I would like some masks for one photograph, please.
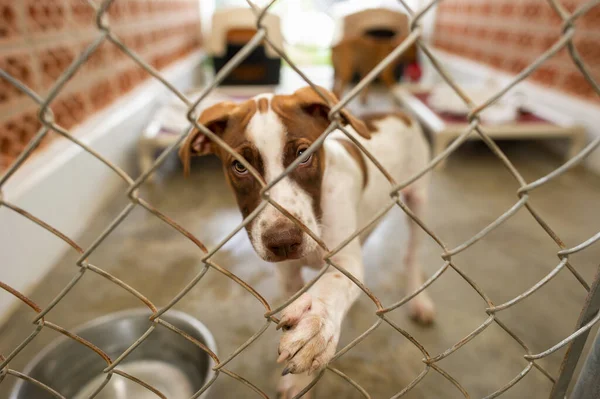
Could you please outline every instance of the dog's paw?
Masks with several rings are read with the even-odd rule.
[[[415,321],[423,325],[428,325],[434,322],[435,314],[435,306],[429,296],[423,291],[409,302],[409,307],[410,317]]]
[[[311,382],[312,378],[305,373],[299,374],[289,374],[281,377],[278,384],[277,389],[277,399],[290,399],[296,396]],[[310,390],[301,398],[307,399],[311,397]]]
[[[283,328],[283,334],[280,340],[278,363],[288,361],[281,375],[307,372],[311,374],[325,366],[334,355],[340,333],[339,323],[332,319],[323,302],[307,293],[306,292],[284,310],[278,328]]]

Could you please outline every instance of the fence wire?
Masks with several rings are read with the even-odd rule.
[[[480,113],[497,101],[514,86],[529,76],[548,59],[565,47],[580,72],[600,96],[600,86],[591,75],[573,43],[577,19],[599,4],[600,0],[587,1],[570,14],[557,0],[547,1],[562,20],[562,34],[555,44],[521,72],[505,87],[482,104],[476,104],[451,77],[422,37],[423,30],[419,22],[432,8],[443,0],[433,0],[420,10],[412,10],[403,0],[399,0],[410,15],[410,35],[333,107],[329,113],[330,125],[301,157],[317,151],[329,134],[336,129],[341,130],[383,174],[390,182],[389,203],[374,219],[359,229],[335,248],[328,248],[318,236],[269,196],[269,190],[297,167],[301,158],[290,164],[280,176],[267,184],[252,166],[209,129],[197,122],[197,107],[226,76],[263,42],[268,43],[328,104],[332,103],[269,37],[269,32],[262,22],[264,17],[276,0],[261,8],[248,1],[256,16],[256,34],[216,75],[196,99],[189,99],[149,64],[124,44],[111,29],[107,11],[116,0],[107,0],[99,4],[87,1],[94,10],[98,36],[55,82],[45,99],[1,69],[0,76],[39,104],[38,117],[42,124],[41,129],[0,179],[0,204],[30,220],[60,238],[81,255],[76,262],[77,270],[72,279],[52,301],[43,308],[5,283],[0,282],[0,287],[26,304],[37,313],[33,321],[36,329],[7,356],[0,355],[0,382],[10,375],[37,385],[59,399],[65,397],[47,385],[10,367],[10,363],[45,327],[54,330],[88,347],[106,362],[105,379],[91,396],[96,396],[116,373],[161,397],[166,397],[159,390],[119,369],[119,365],[157,328],[166,328],[197,345],[214,360],[214,377],[191,397],[196,399],[223,374],[241,382],[260,396],[267,397],[254,383],[224,367],[233,359],[240,355],[274,323],[280,322],[275,315],[296,299],[329,270],[336,269],[355,283],[373,301],[373,313],[379,318],[370,328],[337,352],[330,363],[344,355],[385,322],[412,343],[423,355],[423,370],[406,386],[401,388],[392,398],[402,397],[421,382],[428,373],[435,372],[447,379],[466,398],[470,397],[466,389],[451,375],[439,365],[439,361],[451,355],[493,324],[498,325],[523,348],[523,370],[486,398],[493,398],[503,394],[534,369],[543,374],[553,386],[552,398],[563,398],[570,380],[558,381],[537,361],[585,336],[600,317],[600,312],[581,319],[574,332],[543,352],[535,353],[507,326],[498,317],[499,313],[513,306],[534,293],[564,269],[573,274],[588,293],[590,287],[569,260],[570,255],[583,250],[600,240],[600,232],[574,247],[568,247],[529,203],[529,194],[579,163],[600,145],[600,138],[596,138],[579,153],[554,171],[532,182],[527,182],[480,124]],[[104,41],[112,43],[177,96],[188,107],[187,118],[191,126],[172,145],[161,153],[152,166],[135,179],[56,123],[50,106],[66,84]],[[340,124],[340,111],[385,68],[413,44],[417,45],[449,86],[459,95],[470,110],[468,117],[469,125],[458,139],[443,152],[430,161],[426,167],[404,182],[396,182],[377,160]],[[70,238],[42,220],[4,199],[1,188],[32,153],[40,142],[52,129],[104,163],[127,183],[129,203],[88,248],[83,248]],[[198,129],[245,166],[261,185],[261,204],[212,249],[207,248],[200,240],[141,197],[138,189],[194,129]],[[401,199],[400,191],[430,171],[459,147],[469,136],[477,134],[513,176],[519,185],[515,204],[489,225],[457,247],[451,248],[422,221],[415,216]],[[201,271],[165,306],[159,309],[137,289],[87,261],[88,257],[138,205],[144,208],[194,243],[203,254]],[[324,252],[324,265],[318,275],[284,303],[272,305],[249,284],[216,263],[212,258],[232,237],[254,219],[270,203],[314,239]],[[390,210],[397,205],[428,234],[442,249],[440,268],[414,292],[391,304],[383,304],[366,286],[333,260],[333,256]],[[554,269],[528,290],[503,304],[496,304],[453,260],[453,256],[466,250],[514,215],[520,208],[525,208],[557,245],[559,262]],[[89,272],[98,274],[132,294],[152,311],[151,324],[145,333],[116,359],[112,359],[93,344],[46,319],[46,314]],[[210,269],[218,271],[244,288],[264,306],[264,325],[231,354],[221,357],[160,317],[188,293]],[[485,304],[486,320],[456,344],[439,354],[430,353],[417,339],[388,318],[388,314],[406,303],[435,282],[450,268],[456,271],[479,295]],[[371,396],[355,381],[329,363],[297,397],[301,397],[318,382],[327,371],[344,379],[366,398]],[[561,375],[572,375],[572,370],[562,368]]]

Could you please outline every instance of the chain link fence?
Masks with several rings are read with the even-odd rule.
[[[266,42],[310,85],[330,104],[328,99],[269,38],[269,33],[262,23],[264,16],[276,0],[261,9],[248,0],[256,16],[257,33],[226,65],[202,91],[196,99],[187,98],[155,69],[124,44],[112,30],[106,13],[109,7],[120,0],[107,0],[99,4],[88,2],[95,11],[98,36],[55,82],[48,95],[43,98],[6,72],[0,69],[0,76],[39,104],[38,116],[43,126],[12,165],[0,179],[0,205],[21,215],[60,238],[80,254],[74,277],[49,304],[42,308],[4,282],[0,282],[0,287],[26,304],[38,314],[33,321],[37,328],[10,353],[0,357],[0,382],[10,375],[33,383],[59,398],[64,397],[47,385],[10,367],[10,363],[44,328],[52,329],[86,346],[106,362],[104,382],[99,385],[93,396],[99,393],[114,374],[123,376],[163,398],[163,394],[155,388],[120,370],[119,365],[156,329],[167,328],[205,350],[215,362],[214,375],[192,398],[197,398],[223,374],[241,382],[260,396],[267,397],[255,384],[225,367],[231,360],[240,355],[274,323],[278,324],[277,314],[303,293],[326,272],[336,269],[355,283],[372,301],[377,321],[359,336],[337,352],[332,361],[344,355],[385,322],[409,340],[423,355],[423,369],[410,383],[395,394],[394,398],[402,397],[423,380],[428,373],[438,373],[450,382],[466,399],[470,395],[461,384],[439,365],[440,360],[450,356],[493,324],[497,324],[523,348],[523,368],[520,373],[487,397],[492,398],[503,394],[534,369],[544,375],[553,386],[551,398],[564,397],[589,331],[600,318],[593,295],[599,293],[598,275],[591,288],[570,262],[570,255],[584,250],[600,239],[600,232],[574,247],[568,247],[528,202],[530,193],[578,164],[600,145],[600,138],[596,138],[578,154],[554,171],[532,182],[527,182],[494,141],[489,138],[480,124],[480,113],[498,100],[514,86],[526,78],[548,59],[565,47],[581,73],[600,96],[600,85],[592,78],[573,43],[577,19],[599,4],[599,0],[586,1],[570,14],[557,0],[548,0],[548,4],[563,20],[562,34],[555,44],[521,72],[505,87],[482,104],[475,104],[445,70],[433,51],[422,39],[423,29],[419,22],[440,0],[433,0],[420,10],[413,10],[401,0],[410,17],[410,32],[403,42],[366,76],[337,104],[331,107],[329,126],[302,156],[315,152],[333,130],[340,129],[387,178],[390,184],[389,202],[368,225],[362,227],[335,248],[327,248],[324,242],[297,219],[269,197],[269,190],[299,165],[301,159],[297,159],[275,180],[266,183],[252,166],[205,126],[198,124],[196,108],[224,78],[260,44]],[[187,106],[190,125],[186,133],[160,155],[152,166],[135,179],[56,123],[50,106],[66,84],[103,42],[110,42],[163,84]],[[397,57],[413,44],[417,45],[446,82],[462,99],[470,109],[468,127],[452,145],[428,163],[427,167],[405,181],[397,182],[380,164],[341,124],[339,116],[342,109]],[[127,183],[129,203],[104,231],[88,248],[84,248],[55,228],[3,198],[1,188],[52,129],[98,159]],[[194,129],[198,129],[245,166],[261,185],[262,202],[249,216],[214,247],[208,249],[199,239],[139,196],[139,188]],[[451,248],[409,210],[400,197],[400,191],[430,171],[472,135],[478,135],[512,175],[519,185],[514,205],[485,228],[457,247]],[[159,309],[138,290],[86,260],[122,221],[138,206],[144,208],[194,243],[203,254],[201,270],[167,305]],[[273,306],[251,286],[211,259],[233,236],[258,215],[269,203],[309,234],[326,253],[322,270],[297,293],[283,303]],[[361,282],[332,260],[333,256],[395,206],[399,207],[442,248],[441,266],[421,287],[395,303],[385,305]],[[525,208],[557,245],[558,263],[554,269],[529,289],[508,302],[497,304],[452,260],[454,256],[464,251],[514,215],[520,208]],[[96,273],[131,293],[151,310],[150,326],[141,337],[116,359],[112,359],[96,346],[48,320],[45,316],[80,280],[85,273]],[[226,356],[220,357],[161,317],[189,292],[211,268],[234,281],[254,296],[264,307],[264,325],[242,345]],[[439,354],[432,354],[413,336],[388,318],[389,313],[402,306],[441,277],[449,269],[455,270],[477,293],[485,303],[486,320],[456,344]],[[566,268],[589,294],[574,332],[543,352],[535,353],[506,325],[497,317],[500,313],[533,294]],[[555,379],[541,364],[539,360],[569,345],[559,376]],[[366,398],[371,397],[358,383],[331,365],[327,365],[297,397],[301,396],[318,383],[325,372],[334,373],[345,380]]]

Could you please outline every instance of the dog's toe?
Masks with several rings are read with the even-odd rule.
[[[435,307],[431,299],[423,293],[421,293],[410,302],[410,315],[413,320],[422,325],[429,325],[433,323],[435,316]]]
[[[301,297],[284,310],[282,320],[290,321],[287,328],[283,332],[280,338],[278,351],[279,355],[278,362],[287,362],[281,375],[296,374],[319,371],[333,357],[340,333],[340,326],[336,319],[332,318],[325,305],[320,299],[312,299],[308,293],[305,298]]]
[[[304,314],[311,308],[312,302],[312,298],[310,294],[304,293],[287,307],[283,310],[282,316],[276,328],[277,329],[283,328],[284,330],[297,324]]]

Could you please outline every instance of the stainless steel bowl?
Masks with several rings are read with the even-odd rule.
[[[117,368],[147,383],[160,391],[169,399],[189,398],[214,376],[214,363],[208,354],[186,339],[162,326],[158,326]],[[107,363],[94,351],[68,337],[60,337],[42,350],[24,369],[24,373],[46,384],[67,398],[87,398],[105,381],[106,375],[102,372]],[[148,309],[134,309],[106,315],[72,331],[78,335],[99,347],[114,361],[152,325],[149,319],[150,313]],[[101,399],[108,398],[114,399],[129,398],[141,399],[157,397],[154,393],[120,375],[114,374],[109,382],[95,398]],[[216,353],[216,346],[212,335],[201,322],[182,312],[171,310],[160,317],[182,330]],[[50,393],[31,383],[18,380],[9,399],[39,399],[54,398]]]

